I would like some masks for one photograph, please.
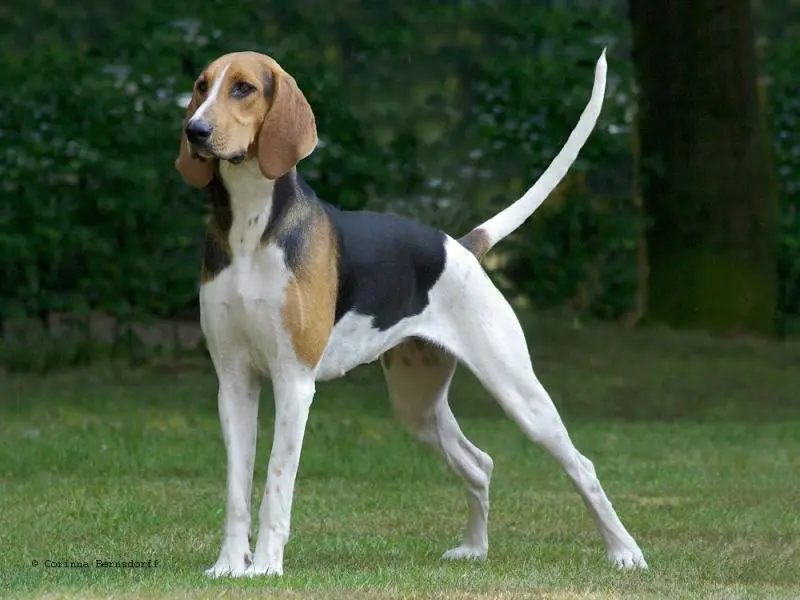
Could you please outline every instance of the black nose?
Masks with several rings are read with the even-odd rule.
[[[196,120],[190,120],[186,127],[186,133],[188,141],[194,144],[201,144],[207,141],[213,131],[213,127],[206,121],[201,119]]]

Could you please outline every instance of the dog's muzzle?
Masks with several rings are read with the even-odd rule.
[[[202,159],[209,159],[216,158],[222,160],[226,160],[234,164],[240,164],[246,159],[246,152],[240,152],[227,157],[218,155],[209,148],[209,142],[214,129],[212,125],[203,119],[196,120],[190,120],[185,127],[185,131],[192,156]]]
[[[186,126],[185,131],[188,141],[194,146],[200,149],[205,147],[213,131],[213,125],[202,119],[191,119]]]

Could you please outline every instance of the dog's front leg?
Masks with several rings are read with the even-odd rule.
[[[259,530],[253,563],[247,574],[256,575],[267,574],[280,576],[283,572],[283,553],[290,531],[290,521],[294,487],[308,415],[315,391],[314,376],[309,372],[299,373],[273,373],[273,383],[275,402],[275,419],[273,443],[268,467],[267,482],[259,514]]]
[[[206,574],[213,577],[229,575],[241,577],[252,563],[249,540],[251,517],[250,503],[257,432],[257,419],[260,390],[260,380],[252,370],[242,362],[236,365],[228,365],[218,369],[219,386],[218,407],[227,456],[227,494],[224,538],[219,558]]]

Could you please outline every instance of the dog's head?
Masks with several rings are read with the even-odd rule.
[[[187,182],[198,188],[204,188],[212,180],[215,160],[226,160],[236,164],[248,158],[257,158],[263,176],[274,180],[285,174],[313,151],[317,143],[316,125],[312,109],[292,76],[285,72],[275,60],[265,55],[251,52],[238,52],[222,56],[206,67],[195,82],[185,119],[179,154],[175,166]]]

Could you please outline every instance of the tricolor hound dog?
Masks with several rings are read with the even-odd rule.
[[[593,129],[602,106],[606,80],[605,50],[597,62],[592,96],[565,145],[539,179],[519,200],[459,240],[423,224],[388,214],[342,211],[320,200],[296,172],[296,164],[315,149],[317,137],[314,113],[293,77],[268,56],[247,52],[226,54],[206,67],[195,83],[187,111],[176,167],[189,184],[209,191],[212,211],[206,229],[200,293],[201,323],[219,383],[218,404],[227,456],[227,503],[224,538],[218,560],[207,572],[211,576],[282,574],[295,481],[306,424],[318,380],[338,379],[354,367],[380,359],[395,413],[418,439],[436,449],[466,484],[469,514],[461,545],[443,554],[447,559],[485,558],[488,548],[487,523],[492,459],[466,439],[448,406],[448,390],[458,361],[467,365],[527,436],[557,459],[581,495],[602,536],[610,562],[622,568],[647,568],[641,549],[622,524],[598,480],[592,463],[575,448],[549,395],[534,374],[523,331],[509,303],[489,279],[478,261],[491,247],[522,224],[563,178]],[[271,377],[275,404],[275,427],[255,551],[250,550],[251,496],[261,376]]]

